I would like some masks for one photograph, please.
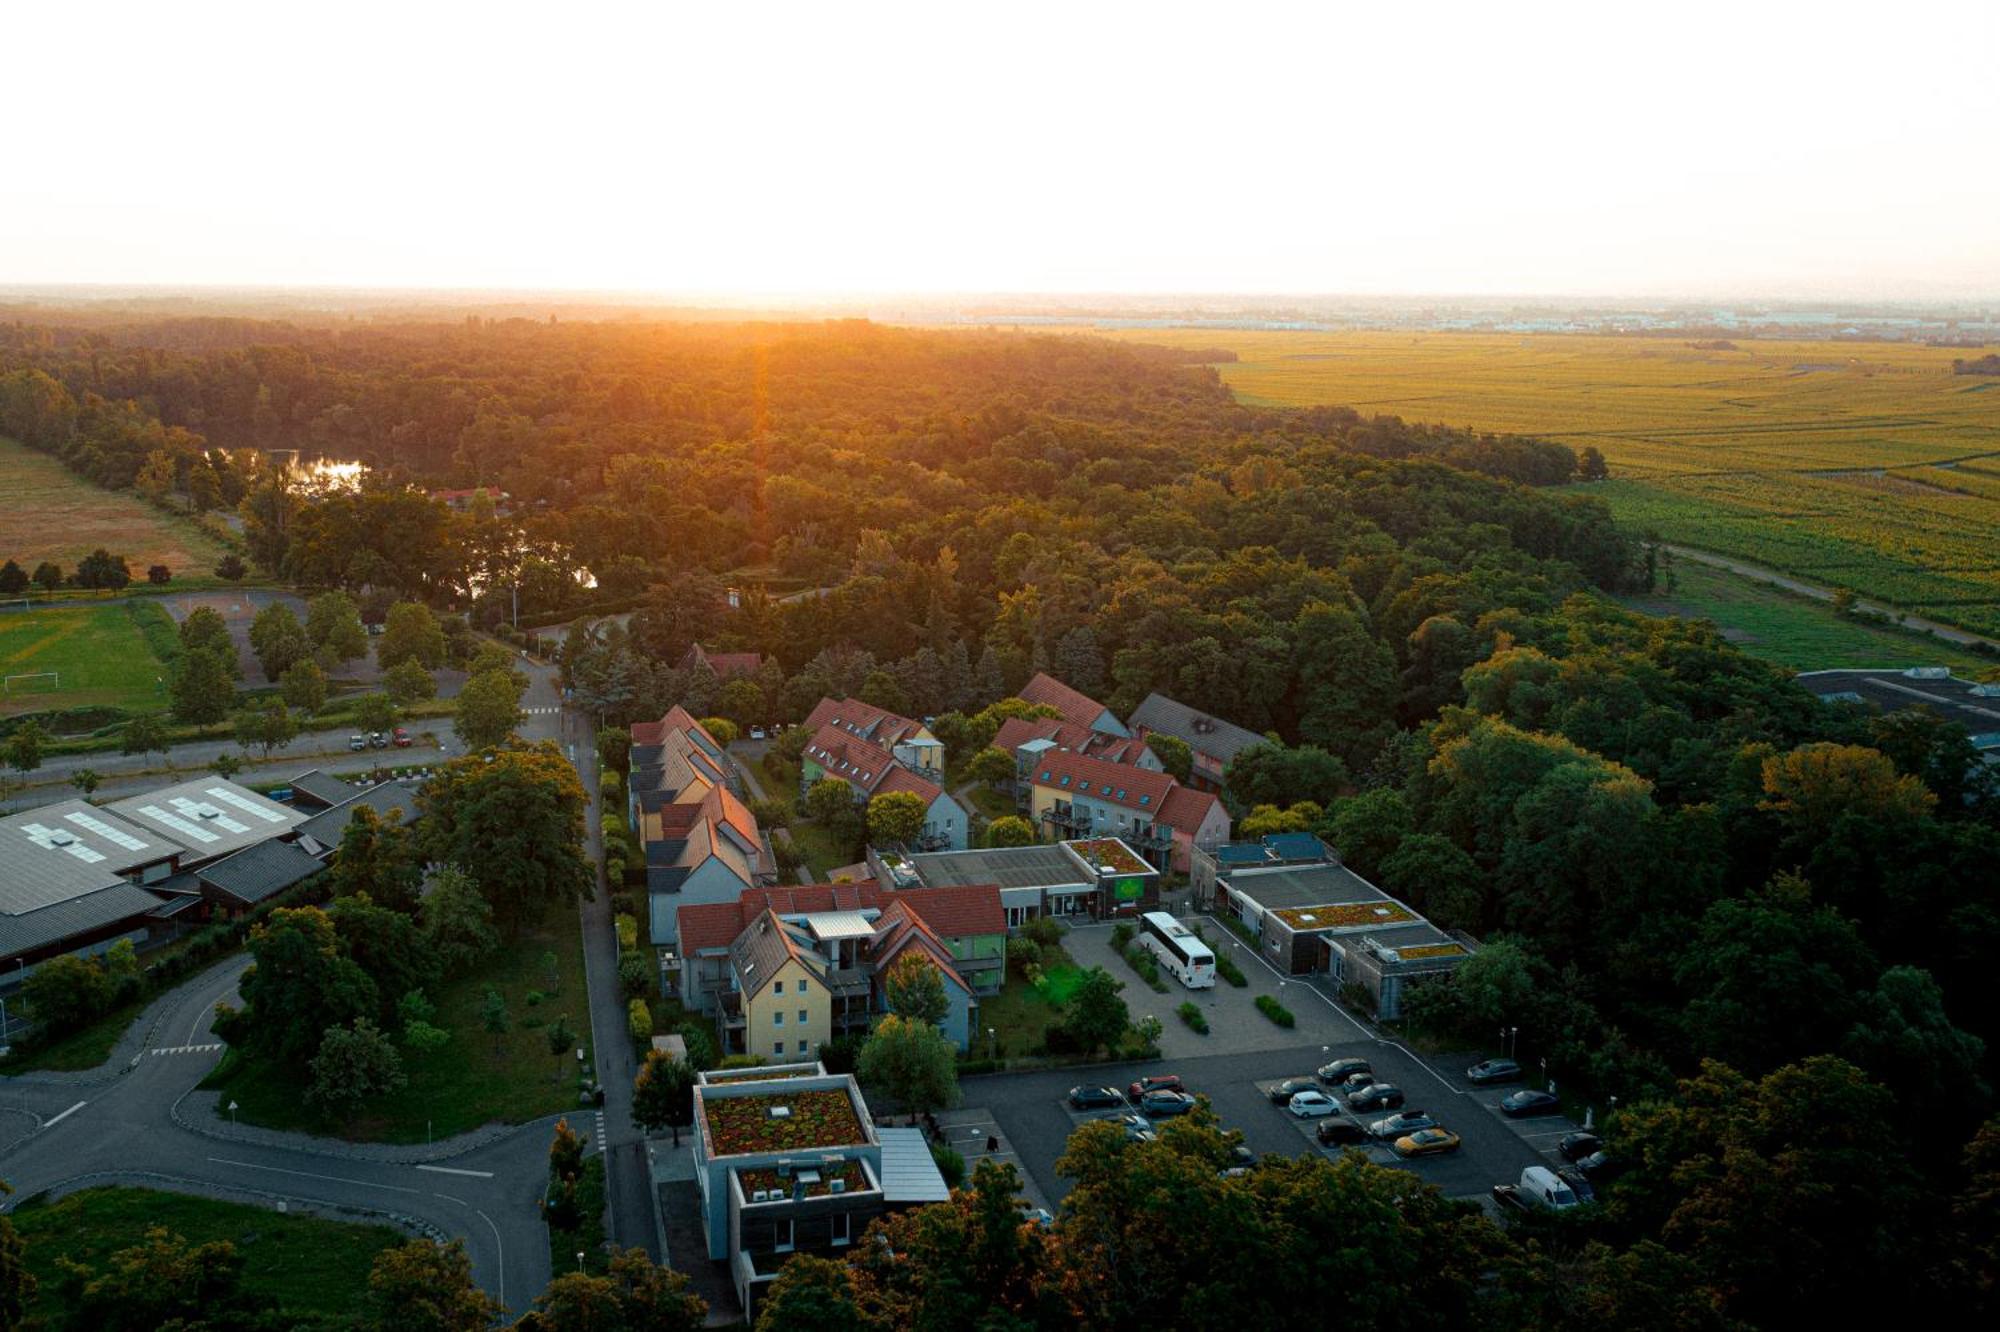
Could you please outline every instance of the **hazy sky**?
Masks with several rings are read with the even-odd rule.
[[[7,6],[8,136],[0,189],[0,281],[626,289],[675,293],[1110,292],[2000,295],[2000,0],[1959,3],[1411,3],[999,4],[340,4],[68,3]]]

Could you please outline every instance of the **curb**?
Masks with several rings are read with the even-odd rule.
[[[423,1145],[367,1144],[318,1139],[306,1134],[246,1126],[225,1127],[219,1119],[206,1123],[183,1111],[183,1103],[198,1093],[209,1099],[209,1110],[214,1111],[223,1093],[194,1088],[182,1093],[170,1106],[170,1118],[178,1128],[212,1140],[250,1146],[266,1147],[331,1159],[402,1165],[434,1162],[455,1158],[538,1128],[550,1131],[557,1120],[568,1117],[567,1112],[515,1125],[491,1124],[437,1143]]]
[[[302,1210],[312,1214],[349,1214],[381,1218],[409,1234],[443,1246],[451,1237],[439,1227],[409,1214],[350,1204],[339,1204],[296,1194],[284,1194],[233,1185],[222,1185],[159,1172],[132,1170],[94,1172],[65,1179],[38,1191],[34,1196],[55,1200],[89,1188],[125,1184],[140,1187],[162,1187],[169,1191],[197,1196],[250,1199],[257,1202],[286,1204],[288,1211],[294,1204],[303,1204]]]

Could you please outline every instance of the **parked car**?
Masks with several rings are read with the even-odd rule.
[[[368,746],[367,736],[359,732],[350,735],[348,743],[350,750],[357,751],[365,750]]]
[[[1577,1161],[1575,1167],[1578,1172],[1595,1184],[1607,1183],[1623,1172],[1624,1167],[1622,1161],[1603,1150],[1599,1150]]]
[[[1597,1135],[1587,1132],[1575,1132],[1564,1135],[1557,1143],[1557,1151],[1565,1161],[1573,1164],[1601,1149],[1604,1144]]]
[[[1436,1127],[1437,1121],[1421,1109],[1408,1109],[1375,1121],[1368,1126],[1369,1135],[1377,1139],[1394,1139],[1424,1129]]]
[[[1258,1159],[1256,1153],[1243,1144],[1239,1143],[1231,1147],[1229,1154],[1231,1166],[1254,1166]]]
[[[1121,1127],[1128,1141],[1153,1141],[1157,1135],[1150,1120],[1137,1113],[1127,1112],[1122,1114],[1115,1114],[1100,1116],[1103,1121],[1115,1124]]]
[[[1495,1185],[1491,1193],[1501,1205],[1525,1210],[1561,1211],[1577,1206],[1580,1202],[1573,1190],[1550,1170],[1544,1167],[1529,1167],[1524,1169],[1516,1185]]]
[[[369,743],[372,748],[381,749],[389,747],[388,739],[380,731],[370,733]]]
[[[764,728],[760,726],[754,726],[750,729],[749,736],[750,739],[760,741],[766,739],[766,732]]]
[[[1305,1090],[1297,1093],[1289,1099],[1287,1107],[1291,1114],[1300,1118],[1315,1118],[1336,1115],[1339,1106],[1331,1097],[1318,1090]]]
[[[1350,1075],[1340,1086],[1340,1094],[1349,1095],[1376,1084],[1376,1076],[1370,1071],[1362,1071]]]
[[[1436,1126],[1421,1129],[1411,1134],[1397,1138],[1393,1144],[1393,1149],[1400,1157],[1409,1158],[1450,1153],[1461,1147],[1461,1137],[1449,1130]]]
[[[1275,1104],[1288,1104],[1293,1096],[1300,1092],[1318,1089],[1318,1083],[1312,1078],[1288,1078],[1274,1085],[1269,1092],[1269,1099]]]
[[[1567,1165],[1556,1168],[1555,1174],[1564,1184],[1568,1185],[1580,1204],[1590,1204],[1596,1201],[1594,1185],[1574,1166]]]
[[[1130,1084],[1127,1093],[1129,1101],[1136,1105],[1147,1092],[1157,1090],[1185,1091],[1185,1087],[1179,1075],[1173,1074],[1161,1074],[1141,1077]]]
[[[1342,1058],[1328,1063],[1317,1070],[1316,1075],[1323,1083],[1333,1086],[1339,1086],[1356,1075],[1368,1075],[1372,1078],[1372,1069],[1368,1060],[1360,1058]]]
[[[1168,1089],[1155,1089],[1144,1094],[1139,1103],[1139,1110],[1150,1119],[1179,1116],[1187,1113],[1195,1107],[1196,1099],[1183,1091]]]
[[[1347,1101],[1349,1109],[1357,1111],[1400,1109],[1406,1101],[1402,1090],[1390,1084],[1375,1083],[1349,1094]]]
[[[1126,1099],[1114,1088],[1103,1086],[1086,1086],[1073,1087],[1068,1094],[1068,1102],[1073,1109],[1084,1110],[1122,1107]]]
[[[1322,1146],[1362,1145],[1369,1141],[1367,1133],[1362,1125],[1344,1117],[1337,1116],[1324,1119],[1316,1128],[1316,1138]]]
[[[1016,1198],[1015,1205],[1024,1224],[1033,1224],[1044,1229],[1051,1229],[1054,1224],[1054,1216],[1046,1209],[1036,1207],[1025,1198]]]
[[[1466,1079],[1476,1085],[1489,1085],[1519,1080],[1522,1075],[1522,1068],[1515,1060],[1504,1058],[1482,1060],[1466,1069]]]
[[[1499,1107],[1503,1115],[1517,1118],[1560,1113],[1560,1099],[1552,1093],[1536,1089],[1522,1089],[1508,1094],[1502,1100]]]
[[[404,727],[396,727],[393,732],[393,745],[398,748],[407,748],[412,746],[413,739]]]

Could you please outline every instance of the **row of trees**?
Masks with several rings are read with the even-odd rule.
[[[125,556],[112,554],[101,546],[82,559],[72,575],[66,576],[60,564],[50,561],[39,562],[31,574],[12,558],[0,565],[0,595],[19,596],[31,586],[38,586],[51,594],[67,583],[79,588],[94,590],[121,590],[134,580]],[[173,576],[168,566],[155,564],[146,569],[148,582],[156,586],[168,584]]]

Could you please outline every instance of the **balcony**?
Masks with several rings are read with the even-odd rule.
[[[718,1009],[725,1030],[743,1030],[746,1020],[742,1008],[742,996],[740,991],[726,990],[717,995]]]

